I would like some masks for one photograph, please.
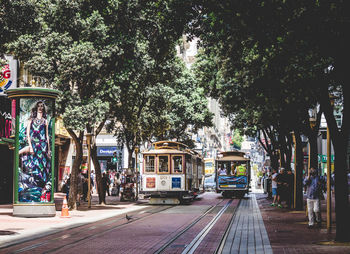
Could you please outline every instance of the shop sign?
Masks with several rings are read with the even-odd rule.
[[[115,152],[117,153],[119,152],[120,154],[120,150],[116,146],[113,146],[109,147],[98,147],[97,150],[97,156],[102,156],[109,157],[113,156],[114,151]]]
[[[318,156],[318,160],[319,164],[320,162],[325,163],[327,163],[327,155],[323,155],[319,154]],[[334,155],[331,155],[331,163],[335,162],[334,161]]]

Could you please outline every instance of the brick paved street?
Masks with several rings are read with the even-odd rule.
[[[9,232],[0,236],[1,247],[9,246],[0,249],[0,253],[42,253],[46,252],[61,253],[154,253],[175,236],[179,236],[166,247],[162,253],[181,253],[218,213],[229,200],[222,198],[220,194],[210,192],[202,195],[190,205],[170,206],[147,206],[147,200],[141,200],[136,203],[127,202],[122,203],[115,197],[107,197],[107,202],[111,205],[103,206],[97,206],[95,196],[92,209],[88,210],[85,204],[77,211],[70,212],[71,218],[60,218],[60,205],[62,194],[57,194],[56,200],[58,204],[57,216],[52,218],[20,218],[11,216],[11,206],[0,206],[1,232]],[[270,207],[270,200],[266,200],[266,195],[257,193],[248,196],[241,200],[234,199],[206,236],[202,240],[194,253],[213,253],[217,250],[232,218],[232,225],[223,246],[223,253],[350,253],[350,246],[338,246],[323,245],[319,243],[334,240],[334,229],[331,235],[326,233],[325,225],[320,229],[307,229],[307,220],[304,212]],[[205,217],[200,218],[210,207],[214,208]],[[131,217],[130,221],[126,220],[125,214]],[[197,220],[192,227],[188,226]],[[325,215],[323,210],[323,220]]]

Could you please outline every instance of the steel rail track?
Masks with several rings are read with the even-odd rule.
[[[224,213],[230,205],[232,202],[232,198],[230,201],[225,204],[225,205],[219,212],[207,225],[192,241],[183,251],[182,254],[193,254],[205,237],[210,231],[212,228]]]
[[[181,236],[185,233],[191,228],[195,225],[201,220],[208,214],[221,204],[221,203],[225,201],[223,199],[222,201],[215,205],[211,207],[204,213],[189,224],[187,227],[180,231],[180,232],[170,239],[161,247],[156,251],[155,250],[154,254],[159,254],[163,252],[165,250],[174,242]],[[215,219],[215,221],[209,229],[205,232],[201,232],[201,233],[206,235],[210,230],[213,225],[215,225],[216,222],[223,213],[224,212],[223,209],[226,210],[228,206],[232,203],[232,200],[230,200],[219,212],[209,224],[213,222]],[[198,237],[197,243],[199,241],[200,237],[196,236]],[[204,238],[204,237],[200,240],[202,241]],[[199,243],[198,245],[195,247],[198,247]],[[206,229],[208,227],[207,225]],[[219,216],[217,215],[220,214]]]
[[[158,210],[158,207],[147,212],[150,214],[140,218],[132,217],[132,220],[119,224],[108,229],[102,231],[93,235],[89,235],[73,242],[66,244],[62,246],[50,249],[42,253],[50,253],[58,250],[63,247],[72,246],[82,241],[90,238],[91,239],[95,238],[103,234],[111,231],[115,229],[135,222],[149,217],[153,215],[169,209],[174,206],[168,206],[163,209]],[[65,239],[71,236],[68,232],[68,234],[43,241],[43,242],[24,247],[10,253],[20,253],[32,250],[36,248],[41,246],[46,245],[55,241]],[[108,221],[98,226],[93,226],[86,229],[92,229],[114,223],[125,219],[125,216],[111,222]],[[72,229],[87,226],[97,222],[92,222],[86,224],[69,227],[68,229]],[[57,231],[47,235],[45,237],[63,232],[66,229],[62,229],[64,230]],[[18,244],[20,244],[22,244],[36,239],[40,239],[40,237],[29,239]],[[16,245],[19,243],[14,243],[14,244],[1,248],[0,249],[5,249]],[[136,214],[143,212],[148,209],[143,209]],[[114,217],[111,217],[105,220],[110,220]],[[158,211],[151,212],[155,210]]]
[[[236,212],[241,203],[242,198],[240,198],[239,203],[238,202],[237,206],[234,211],[233,215],[230,220],[230,221],[225,230],[225,232],[222,237],[219,244],[214,253],[217,254],[221,254],[223,250],[224,246],[228,236],[233,224],[234,220],[236,216]]]

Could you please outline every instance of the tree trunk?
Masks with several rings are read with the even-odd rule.
[[[269,153],[271,162],[271,167],[274,169],[278,169],[279,167],[279,156],[280,155],[276,154],[276,152],[272,152],[270,155]]]
[[[328,89],[324,89],[321,95],[321,103],[330,133],[331,138],[335,154],[335,200],[336,222],[336,241],[343,242],[350,242],[350,224],[348,192],[347,173],[347,163],[346,158],[347,142],[349,138],[350,120],[349,116],[350,110],[350,90],[347,85],[342,85],[343,95],[343,119],[341,131],[339,131],[334,115],[333,109],[329,98]]]
[[[302,147],[303,149],[300,133],[301,132],[295,131],[295,140],[296,144],[295,159],[296,166],[295,175],[295,209],[298,210],[303,210],[303,159],[303,154]]]
[[[309,155],[310,157],[310,167],[312,167],[316,169],[318,168],[318,157],[317,140],[317,132],[316,134],[313,130],[309,137],[308,137],[310,149]]]
[[[79,170],[82,162],[83,156],[83,150],[82,146],[83,140],[83,136],[84,132],[80,132],[79,137],[77,137],[73,130],[67,129],[68,133],[70,134],[73,139],[75,145],[76,153],[75,159],[72,168],[70,179],[70,187],[69,192],[68,205],[71,210],[75,210],[77,209],[76,205],[77,199],[77,187]]]
[[[347,148],[346,150],[347,141],[339,142],[344,144],[338,147],[334,147],[335,149],[335,196],[336,228],[336,241],[342,242],[346,242],[350,241],[350,213],[348,195],[348,190],[347,173],[345,169],[347,168]]]
[[[91,154],[95,170],[95,178],[96,190],[98,191],[99,203],[99,204],[103,204],[107,203],[105,201],[106,192],[104,191],[103,190],[102,181],[102,177],[101,168],[97,158],[97,147],[95,142],[92,147]]]

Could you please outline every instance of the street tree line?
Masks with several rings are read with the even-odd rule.
[[[201,107],[204,103],[202,92],[218,99],[226,116],[232,120],[234,127],[253,137],[259,131],[262,144],[271,157],[273,166],[277,167],[279,152],[282,165],[288,168],[290,164],[292,145],[296,144],[297,209],[302,209],[302,146],[301,135],[307,136],[310,143],[311,166],[317,167],[317,137],[321,114],[325,116],[330,133],[335,155],[336,241],[350,241],[350,225],[346,157],[350,126],[349,109],[350,91],[347,61],[350,55],[348,32],[349,28],[350,2],[341,0],[331,1],[273,0],[260,1],[250,0],[215,1],[211,0],[119,1],[93,1],[35,0],[2,0],[0,15],[1,28],[0,47],[2,52],[12,52],[21,59],[33,74],[45,77],[63,93],[58,102],[59,112],[64,118],[65,124],[75,143],[77,154],[73,167],[72,181],[76,184],[77,170],[81,162],[83,137],[86,132],[92,132],[95,138],[106,122],[119,139],[125,142],[131,152],[140,142],[153,137],[175,137],[183,139],[184,131],[188,125],[199,127],[209,118],[208,112]],[[201,51],[192,73],[188,73],[176,59],[173,51],[177,41],[184,32],[189,38],[198,37],[201,43]],[[342,126],[338,129],[332,105],[333,95],[336,106],[342,110]],[[309,109],[316,109],[317,120],[310,125]],[[75,194],[72,190],[69,205],[73,206]],[[100,175],[99,167],[95,163],[98,183]]]
[[[347,150],[350,131],[350,88],[347,62],[350,54],[348,37],[350,8],[348,1],[253,1],[234,0],[221,2],[213,1],[195,1],[196,19],[191,22],[188,31],[201,39],[202,50],[195,67],[198,80],[210,96],[218,98],[226,116],[230,117],[234,126],[249,135],[260,137],[260,142],[270,156],[274,168],[278,167],[279,155],[283,167],[290,168],[292,145],[296,144],[297,209],[302,209],[303,204],[302,187],[303,159],[301,135],[307,136],[310,144],[311,166],[317,168],[317,138],[322,112],[327,120],[335,155],[336,241],[350,241],[350,225],[347,174]],[[334,114],[333,99],[335,108],[341,109],[342,117],[342,126],[338,128]],[[315,111],[315,121],[310,122],[309,109]]]
[[[75,159],[72,167],[70,181],[71,185],[68,204],[74,210],[76,206],[78,172],[83,159],[83,148],[84,138],[87,133],[92,133],[92,158],[95,169],[100,203],[104,203],[105,197],[101,182],[101,169],[97,159],[96,137],[104,127],[114,134],[119,142],[126,145],[129,152],[129,165],[131,165],[131,156],[136,147],[147,141],[162,139],[174,139],[187,143],[191,141],[187,130],[190,126],[193,132],[204,126],[210,126],[212,116],[207,107],[207,101],[203,89],[198,87],[194,76],[176,56],[175,47],[183,33],[184,26],[190,18],[183,14],[190,7],[186,1],[105,1],[21,0],[9,1],[3,0],[1,4],[1,52],[14,54],[32,75],[39,76],[61,92],[57,102],[57,114],[62,116],[64,124],[74,143],[76,152]]]

